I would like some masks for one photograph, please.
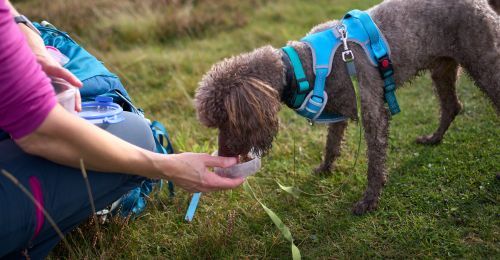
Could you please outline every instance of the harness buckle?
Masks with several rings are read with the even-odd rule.
[[[314,99],[312,98],[317,98],[321,100],[320,102],[322,105],[325,100],[323,97],[316,95],[313,94],[309,100],[310,100],[311,103],[311,101],[316,103],[316,101],[312,101]]]
[[[346,62],[354,60],[354,55],[352,51],[348,49],[348,50],[343,51],[342,54],[342,58],[344,62]]]
[[[384,79],[393,75],[393,67],[392,62],[388,56],[389,55],[385,55],[378,59],[378,69],[383,80]]]

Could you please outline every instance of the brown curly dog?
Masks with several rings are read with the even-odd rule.
[[[476,84],[491,100],[497,111],[500,112],[500,16],[494,11],[500,9],[500,0],[471,0],[390,0],[373,7],[367,11],[384,35],[391,49],[391,56],[395,70],[394,79],[399,87],[425,70],[429,70],[441,105],[441,117],[438,129],[431,135],[420,137],[416,140],[423,144],[435,144],[440,142],[451,123],[462,107],[456,95],[455,86],[459,66],[463,67],[474,80]],[[284,52],[269,45],[248,53],[227,59],[213,66],[200,83],[196,95],[196,106],[199,119],[205,126],[219,128],[219,154],[229,156],[245,154],[250,151],[263,155],[271,148],[271,144],[278,130],[278,115],[283,95],[287,88],[286,67],[282,59]],[[383,82],[377,69],[371,65],[369,59],[359,45],[352,44],[361,92],[362,121],[367,145],[368,167],[368,185],[363,197],[354,207],[353,212],[359,214],[376,209],[386,179],[385,166],[388,139],[389,114],[384,104]],[[327,80],[325,88],[330,98],[325,111],[341,114],[356,120],[356,103],[353,88],[340,54],[340,47],[333,58],[333,70]],[[342,137],[348,122],[329,124],[324,159],[315,172],[330,172],[334,161],[339,156]],[[288,43],[296,49],[303,64],[309,84],[313,86],[315,78],[312,67],[312,55],[309,48],[302,42],[293,41]],[[336,25],[339,21],[330,21],[312,28],[311,33]]]

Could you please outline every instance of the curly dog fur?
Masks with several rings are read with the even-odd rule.
[[[496,13],[500,8],[499,0],[458,0],[454,1],[440,0],[389,0],[367,10],[390,44],[396,83],[399,87],[425,70],[430,70],[434,86],[441,105],[441,115],[439,127],[433,134],[416,138],[419,144],[438,144],[453,120],[463,107],[456,96],[455,87],[459,66],[463,67],[474,80],[476,84],[490,99],[498,112],[500,112],[500,16]],[[219,128],[219,154],[229,156],[244,154],[251,151],[263,156],[270,148],[278,129],[279,123],[277,114],[281,106],[281,98],[285,85],[285,66],[282,61],[282,51],[270,46],[264,46],[251,52],[227,59],[213,66],[200,83],[196,95],[196,105],[199,119],[205,126]],[[389,113],[384,106],[383,83],[376,68],[372,66],[361,47],[351,43],[351,47],[354,53],[361,93],[362,120],[367,144],[368,168],[368,185],[363,197],[354,207],[353,212],[359,214],[376,209],[386,179],[385,166],[388,139]],[[356,120],[355,94],[340,54],[340,47],[334,56],[332,73],[327,80],[326,90],[330,98],[325,111],[339,113]],[[315,172],[330,172],[336,159],[340,154],[341,142],[347,122],[329,125],[324,158]],[[315,78],[312,68],[312,57],[307,45],[292,40],[289,44],[296,49],[303,64],[309,82],[312,86]],[[330,21],[313,28],[310,33],[335,25],[339,21]]]

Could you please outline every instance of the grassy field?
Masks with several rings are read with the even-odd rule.
[[[423,75],[397,92],[402,112],[391,120],[389,154],[387,163],[389,178],[377,211],[361,216],[352,216],[351,207],[361,196],[366,184],[366,159],[362,155],[356,168],[352,168],[356,147],[355,137],[356,125],[351,123],[343,147],[343,153],[332,175],[321,177],[311,175],[312,170],[320,161],[327,129],[323,126],[310,126],[286,107],[280,112],[281,130],[269,155],[263,159],[263,169],[254,177],[248,179],[258,198],[276,213],[290,229],[302,256],[307,259],[324,258],[500,258],[500,182],[494,177],[500,170],[500,121],[489,101],[464,74],[460,79],[458,91],[465,108],[452,124],[442,144],[435,146],[416,145],[414,141],[417,136],[430,133],[438,127],[439,109],[428,75]],[[205,128],[197,122],[192,102],[197,83],[212,64],[224,58],[267,44],[280,48],[290,39],[299,39],[314,25],[332,18],[339,18],[348,10],[356,8],[364,9],[379,2],[374,0],[301,1],[297,0],[253,1],[222,0],[146,1],[75,0],[39,1],[17,1],[19,9],[36,20],[45,18],[64,29],[107,64],[109,68],[120,76],[137,104],[144,109],[149,117],[163,122],[169,129],[177,151],[213,152],[217,146],[216,131]],[[92,225],[81,227],[69,236],[71,250],[61,245],[52,253],[51,258],[157,258],[161,259],[224,258],[291,258],[290,243],[285,240],[258,203],[242,187],[234,190],[203,195],[193,223],[186,223],[183,218],[191,195],[179,190],[175,199],[169,199],[165,190],[151,199],[147,211],[135,221],[116,221],[102,227],[101,243],[96,243]],[[297,199],[282,191],[275,181],[314,194],[328,194],[320,196],[302,196]]]

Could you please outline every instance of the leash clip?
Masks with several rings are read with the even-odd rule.
[[[350,50],[349,49],[347,43],[347,30],[345,26],[345,25],[342,24],[338,26],[337,29],[340,35],[340,37],[343,43],[344,51]]]
[[[342,24],[337,27],[337,29],[338,31],[343,44],[344,51],[342,53],[342,58],[344,62],[350,61],[354,60],[354,56],[353,52],[349,49],[347,42],[347,30],[344,24]]]

